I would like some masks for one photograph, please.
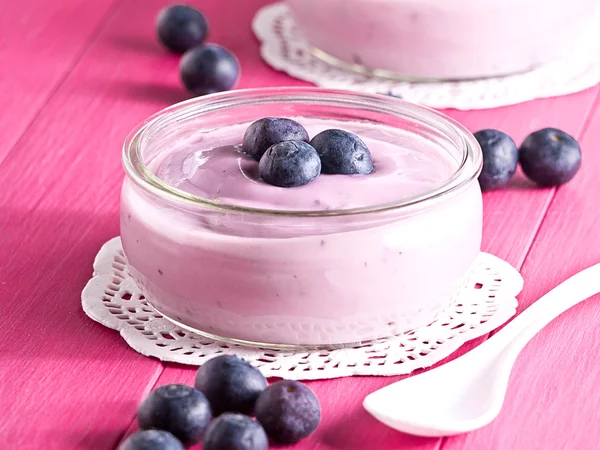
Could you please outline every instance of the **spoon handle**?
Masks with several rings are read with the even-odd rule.
[[[596,264],[574,275],[547,293],[516,317],[495,335],[487,341],[490,345],[480,347],[487,347],[487,352],[493,346],[498,350],[509,347],[515,356],[534,336],[550,322],[568,309],[596,294],[600,293],[600,264]]]

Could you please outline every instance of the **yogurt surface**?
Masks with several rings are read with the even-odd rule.
[[[456,171],[458,164],[449,154],[442,152],[437,144],[423,138],[416,146],[414,136],[402,130],[382,126],[376,128],[359,123],[350,123],[341,121],[294,118],[304,126],[311,137],[326,129],[337,128],[355,133],[367,144],[374,160],[375,169],[370,175],[334,175],[322,174],[314,181],[304,186],[291,188],[283,188],[270,185],[261,180],[258,171],[258,162],[240,151],[242,137],[249,124],[241,124],[211,131],[197,132],[173,142],[156,155],[148,166],[153,173],[169,185],[203,198],[240,206],[270,209],[293,210],[326,210],[365,207],[402,200],[431,190],[443,183]]]

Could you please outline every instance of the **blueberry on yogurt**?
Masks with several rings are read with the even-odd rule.
[[[264,153],[272,146],[283,141],[309,141],[309,135],[303,126],[292,119],[267,117],[258,120],[252,123],[245,132],[242,145],[242,151],[259,161]]]
[[[558,186],[569,181],[575,176],[581,165],[582,155],[580,146],[576,139],[565,132],[554,128],[545,128],[529,134],[523,142],[519,150],[519,161],[526,176],[531,180],[541,186]]]
[[[328,174],[357,174],[368,175],[374,170],[374,166],[370,152],[367,146],[359,137],[352,133],[337,129],[330,129],[322,132],[313,137],[310,143],[316,150],[321,158],[322,168],[322,172]]]
[[[507,185],[517,169],[519,154],[517,147],[512,138],[503,132],[491,129],[484,129],[473,134],[480,145],[483,155],[483,166],[482,171],[479,177],[479,183],[482,191],[487,191],[499,188]]]
[[[321,160],[316,150],[310,145],[303,141],[284,141],[270,147],[261,158],[259,162],[259,172],[262,179],[267,183],[276,186],[288,188],[301,186],[309,183],[318,177],[321,172]]]

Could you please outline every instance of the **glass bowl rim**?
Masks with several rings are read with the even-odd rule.
[[[123,145],[122,162],[127,177],[143,190],[151,192],[167,200],[223,212],[240,213],[255,215],[301,217],[326,217],[364,214],[394,210],[408,210],[433,203],[450,194],[459,192],[474,183],[482,169],[483,159],[481,149],[476,139],[464,126],[453,119],[435,110],[408,102],[396,97],[314,87],[269,87],[234,90],[198,97],[174,104],[152,115],[135,127],[127,137]],[[442,131],[445,137],[458,144],[463,156],[454,174],[443,183],[428,191],[396,201],[352,208],[325,210],[290,210],[258,208],[219,202],[191,194],[167,184],[151,172],[143,162],[141,155],[141,141],[152,128],[168,118],[180,119],[233,107],[259,103],[282,103],[283,101],[300,103],[307,102],[324,105],[334,103],[359,109],[366,109],[392,115],[405,116]]]

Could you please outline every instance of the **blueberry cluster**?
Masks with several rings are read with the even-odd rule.
[[[302,125],[292,119],[266,117],[253,122],[246,131],[243,138],[242,151],[259,162],[259,174],[266,183],[281,187],[296,187],[304,185],[316,179],[321,173],[332,174],[369,174],[375,169],[370,152],[366,145],[358,136],[346,131],[335,129],[328,129],[316,135],[310,140],[308,133]]]
[[[180,63],[180,73],[182,82],[188,91],[195,95],[203,95],[231,89],[237,81],[240,73],[239,62],[233,53],[223,47],[213,44],[204,44],[209,31],[208,22],[203,14],[195,8],[185,5],[174,5],[161,10],[157,18],[157,32],[159,40],[169,50],[174,53],[183,54]]]
[[[137,415],[140,429],[123,443],[119,450],[182,450],[201,441],[203,450],[266,450],[269,446],[269,439],[278,444],[292,444],[308,436],[317,428],[321,417],[320,406],[314,393],[305,385],[296,381],[282,380],[269,385],[259,370],[247,362],[233,355],[221,355],[210,360],[199,368],[195,381],[195,387],[179,384],[161,386],[150,393],[140,404]]]
[[[479,131],[474,134],[483,151],[483,168],[478,180],[483,191],[493,190],[507,185],[514,174],[519,163],[525,175],[532,181],[541,186],[558,186],[571,180],[580,168],[582,157],[580,145],[573,137],[563,131],[553,128],[545,128],[529,134],[519,148],[508,135],[500,131],[489,129]]]

